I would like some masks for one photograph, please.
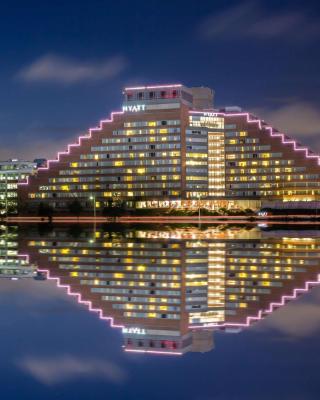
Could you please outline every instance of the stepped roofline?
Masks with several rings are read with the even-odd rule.
[[[306,146],[300,148],[299,142],[295,140],[283,133],[281,133],[276,129],[269,125],[263,120],[248,112],[240,112],[226,113],[213,109],[211,110],[191,110],[188,112],[192,114],[194,113],[203,114],[207,112],[211,112],[223,117],[246,117],[247,123],[258,124],[260,130],[263,128],[268,131],[271,137],[277,137],[281,138],[282,143],[288,145],[292,145],[294,150],[298,152],[305,152],[305,159],[316,159],[320,167],[320,156],[312,151]],[[95,127],[89,128],[89,133],[86,135],[79,135],[77,142],[71,143],[67,145],[67,149],[64,151],[58,152],[55,159],[49,159],[47,162],[47,166],[38,168],[38,171],[45,170],[49,170],[51,164],[60,162],[60,157],[64,155],[69,155],[72,148],[81,146],[83,140],[86,140],[91,138],[93,134],[102,130],[104,124],[113,122],[116,115],[123,115],[125,111],[115,111],[110,113],[110,118],[100,120],[99,125]],[[29,185],[29,177],[27,177],[25,182],[19,182],[18,186]]]

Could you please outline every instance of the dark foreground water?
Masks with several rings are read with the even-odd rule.
[[[1,245],[0,318],[0,365],[1,399],[192,399],[196,400],[245,399],[288,399],[293,400],[320,399],[319,377],[320,289],[317,284],[320,267],[320,231],[306,228],[298,230],[243,227],[169,228],[108,230],[72,227],[49,229],[34,227],[2,227]],[[113,322],[123,328],[111,328],[105,317],[113,317]]]

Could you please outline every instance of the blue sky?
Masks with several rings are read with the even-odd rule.
[[[189,85],[207,85],[215,89],[217,106],[237,104],[253,112],[320,152],[320,141],[318,137],[320,122],[319,70],[320,4],[316,1],[230,1],[226,2],[204,0],[197,2],[174,0],[126,1],[62,1],[48,2],[32,0],[26,2],[5,0],[1,2],[0,25],[0,47],[1,51],[0,74],[0,158],[16,157],[27,158],[52,156],[78,135],[121,106],[121,88],[131,84],[180,82]]]

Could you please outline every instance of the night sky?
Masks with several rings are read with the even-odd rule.
[[[121,90],[126,85],[161,83],[181,83],[192,86],[200,85],[212,87],[216,93],[216,106],[238,105],[258,115],[314,149],[320,152],[320,116],[319,75],[320,1],[215,1],[211,0],[191,1],[168,0],[130,1],[72,1],[14,1],[2,0],[0,7],[0,47],[1,51],[0,74],[0,159],[16,157],[27,159],[53,156],[58,149],[62,149],[79,134],[121,106]]]

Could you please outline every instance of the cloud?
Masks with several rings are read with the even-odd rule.
[[[79,358],[69,355],[64,355],[51,358],[45,358],[27,357],[17,362],[18,367],[29,374],[38,381],[46,385],[54,385],[76,379],[87,378],[100,378],[105,379],[115,384],[120,384],[126,380],[126,374],[122,368],[112,362],[103,360]]]
[[[40,82],[66,84],[74,84],[85,81],[92,81],[107,80],[113,78],[121,73],[127,67],[127,60],[121,56],[116,56],[108,59],[102,62],[83,62],[60,56],[48,54],[43,56],[36,60],[30,65],[25,67],[17,73],[17,77],[26,82]]]
[[[287,105],[280,105],[275,109],[262,108],[253,110],[254,114],[263,119],[272,126],[287,134],[299,140],[304,144],[310,146],[312,150],[320,152],[320,108],[309,102],[297,100]]]
[[[274,329],[286,336],[287,338],[298,339],[311,336],[320,331],[320,311],[319,304],[293,302],[277,310],[254,327],[258,330]]]
[[[231,39],[253,38],[258,39],[275,39],[273,38],[301,40],[315,39],[320,37],[320,29],[318,21],[315,18],[308,15],[302,11],[290,12],[277,11],[277,13],[266,13],[263,9],[261,2],[246,1],[234,6],[228,8],[221,12],[212,15],[203,20],[200,24],[198,28],[200,36],[205,39],[214,39],[218,38]]]

